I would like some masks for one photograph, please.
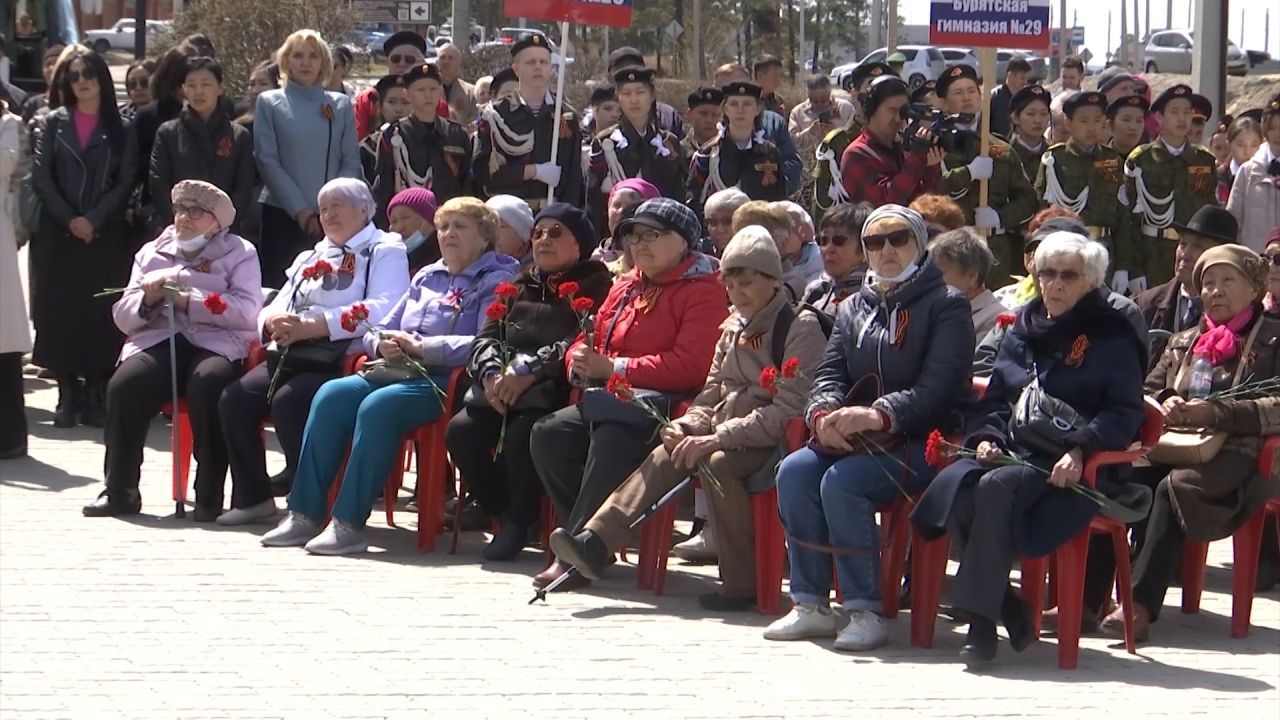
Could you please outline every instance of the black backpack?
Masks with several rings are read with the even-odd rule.
[[[784,306],[779,312],[774,325],[771,341],[771,357],[775,367],[781,368],[786,359],[786,342],[789,331],[800,311],[809,310],[816,316],[824,336],[830,338],[834,325],[834,318],[807,303]]]

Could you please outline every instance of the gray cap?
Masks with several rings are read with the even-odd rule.
[[[679,234],[691,245],[701,237],[702,226],[693,210],[678,201],[668,198],[655,198],[642,203],[637,207],[633,217],[620,223],[617,229],[617,235],[626,235],[637,225],[665,231],[671,231]]]

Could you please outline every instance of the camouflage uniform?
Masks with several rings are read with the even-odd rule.
[[[1134,149],[1125,163],[1126,186],[1122,201],[1131,209],[1133,216],[1130,220],[1133,238],[1140,239],[1141,254],[1136,265],[1144,270],[1148,288],[1163,284],[1174,276],[1174,248],[1178,240],[1178,232],[1170,225],[1187,223],[1195,212],[1205,205],[1216,204],[1217,180],[1214,155],[1206,148],[1186,142],[1180,155],[1173,155],[1161,138]]]
[[[1112,270],[1126,270],[1133,278],[1140,255],[1133,243],[1128,215],[1118,199],[1124,182],[1123,160],[1115,150],[1100,144],[1088,152],[1071,140],[1051,146],[1045,153],[1034,184],[1036,195],[1048,204],[1065,208],[1077,213],[1089,228],[1092,236],[1108,247]]]

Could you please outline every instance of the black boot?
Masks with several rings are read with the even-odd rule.
[[[55,427],[64,428],[69,428],[77,426],[77,414],[78,410],[77,403],[79,393],[79,379],[73,376],[64,378],[59,376],[58,383],[59,397],[55,411],[53,423]]]
[[[483,550],[483,556],[485,560],[494,561],[509,561],[515,559],[521,552],[525,546],[529,536],[530,529],[527,525],[513,521],[510,517],[504,517],[501,522],[499,531]]]
[[[611,553],[601,538],[589,530],[573,535],[565,528],[558,528],[550,536],[549,540],[553,554],[563,563],[567,563],[573,566],[585,577],[592,580],[600,580],[608,564]]]
[[[101,492],[96,500],[82,508],[83,515],[87,517],[107,517],[140,514],[141,504],[140,494],[137,489],[127,490],[112,490],[108,489]]]
[[[1033,608],[1011,587],[1007,587],[1003,599],[1001,611],[1002,621],[1008,633],[1011,646],[1017,652],[1022,652],[1036,639],[1034,633]]]
[[[966,641],[959,654],[959,659],[967,665],[973,665],[987,663],[996,657],[998,639],[995,624],[988,619],[974,615],[971,619]]]
[[[99,378],[91,378],[86,381],[84,410],[81,420],[82,424],[93,427],[100,428],[105,426],[106,414],[105,381]]]

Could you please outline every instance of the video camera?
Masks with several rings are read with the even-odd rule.
[[[969,113],[948,114],[926,103],[912,103],[905,106],[902,111],[904,117],[909,123],[904,133],[911,151],[918,152],[925,151],[933,147],[940,147],[947,153],[964,155],[976,153],[978,146],[978,135],[966,127],[974,122],[976,115]],[[923,127],[933,135],[933,141],[918,137],[918,130]]]

